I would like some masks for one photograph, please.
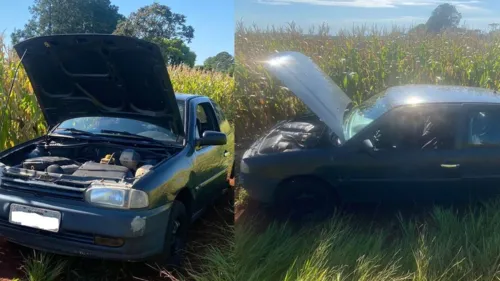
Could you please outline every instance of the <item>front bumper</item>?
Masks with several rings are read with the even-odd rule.
[[[10,191],[0,190],[0,236],[4,236],[12,242],[36,249],[59,254],[118,260],[139,261],[147,259],[162,251],[164,238],[170,210],[170,204],[151,210],[119,210],[99,208],[80,201],[43,197],[37,197]],[[61,217],[60,231],[55,233],[39,230],[9,223],[10,205],[13,203],[20,204],[62,212]],[[99,236],[124,239],[124,244],[119,247],[100,246],[94,243],[95,236]]]
[[[274,200],[274,194],[278,184],[280,180],[271,178],[256,172],[251,172],[244,158],[240,163],[240,170],[238,176],[239,185],[245,190],[252,199],[262,203],[272,203]]]

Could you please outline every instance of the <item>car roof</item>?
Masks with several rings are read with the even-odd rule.
[[[429,85],[406,85],[400,86],[391,87],[381,94],[374,96],[372,102],[382,103],[391,108],[394,107],[414,104],[439,103],[489,103],[500,104],[500,96],[496,91],[482,88],[459,86]]]
[[[195,94],[178,93],[176,91],[175,95],[177,100],[180,101],[186,101],[190,99],[199,97],[203,97],[203,96]]]

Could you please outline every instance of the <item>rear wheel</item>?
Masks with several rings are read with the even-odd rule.
[[[163,252],[156,258],[156,262],[167,266],[176,267],[181,265],[184,252],[187,240],[187,236],[190,222],[190,218],[187,214],[186,209],[183,203],[179,201],[174,201],[171,210],[169,220],[167,226],[165,235]]]
[[[295,221],[315,221],[322,220],[329,216],[340,203],[339,197],[332,186],[322,180],[312,177],[302,177],[288,180],[282,183],[279,187],[275,198],[276,200],[275,208],[279,217],[283,219],[289,219]]]

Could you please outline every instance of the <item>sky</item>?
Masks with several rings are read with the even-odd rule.
[[[197,54],[196,64],[202,64],[205,59],[211,56],[215,56],[218,52],[227,51],[234,56],[234,0],[159,0],[155,1],[151,0],[111,0],[111,3],[119,7],[119,12],[126,16],[135,11],[139,8],[157,2],[169,6],[173,12],[182,14],[186,16],[187,24],[191,25],[195,29],[194,38],[188,46]],[[10,43],[10,35],[15,28],[23,28],[24,24],[31,18],[28,7],[33,4],[33,0],[0,0],[0,34],[4,33]]]
[[[254,24],[262,28],[269,26],[283,26],[292,21],[307,31],[309,27],[327,23],[333,33],[343,28],[351,28],[355,25],[367,24],[370,26],[385,27],[389,28],[396,24],[400,26],[410,27],[427,21],[432,12],[439,4],[446,3],[454,4],[462,15],[461,23],[472,29],[488,30],[488,23],[500,23],[500,0],[452,0],[448,1],[440,0],[235,0],[235,19],[247,26]]]

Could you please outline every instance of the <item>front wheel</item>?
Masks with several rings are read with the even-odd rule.
[[[181,265],[183,256],[185,249],[190,221],[183,203],[179,201],[174,201],[171,209],[168,223],[166,229],[163,251],[155,260],[157,262],[164,265],[176,267]]]
[[[278,189],[275,199],[275,209],[279,217],[283,219],[290,219],[293,221],[315,221],[322,220],[329,216],[340,203],[339,198],[333,187],[321,180],[310,177],[304,177],[289,180],[281,184]]]

